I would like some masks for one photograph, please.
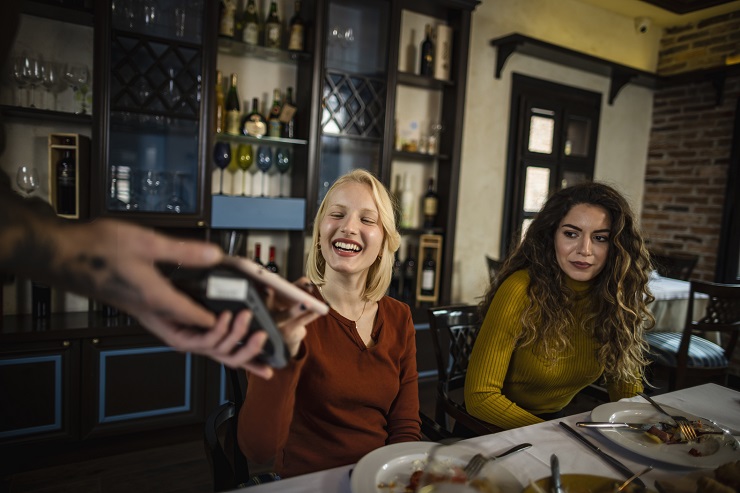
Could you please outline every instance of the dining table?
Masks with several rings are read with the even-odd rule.
[[[522,489],[535,480],[550,476],[551,455],[557,454],[561,473],[566,474],[585,474],[611,477],[616,480],[625,479],[600,456],[586,447],[564,429],[560,422],[568,425],[596,445],[604,452],[620,461],[633,472],[641,471],[651,464],[654,468],[641,477],[645,484],[652,489],[656,481],[671,481],[695,473],[697,469],[649,458],[624,447],[596,429],[575,427],[577,422],[590,420],[591,412],[585,412],[532,425],[468,439],[460,442],[479,452],[487,454],[499,453],[521,443],[529,442],[534,446],[505,458],[500,464],[518,479]],[[652,396],[657,403],[680,410],[684,413],[709,419],[719,423],[733,435],[740,435],[740,392],[714,383],[706,384]],[[357,464],[348,465],[251,487],[249,492],[326,493],[352,493],[351,476]],[[625,406],[646,402],[641,396],[618,401]],[[740,460],[740,452],[732,453],[737,455],[736,460]]]
[[[661,276],[656,272],[652,272],[648,281],[648,287],[655,298],[654,302],[649,305],[651,312],[655,318],[656,323],[653,330],[662,331],[673,331],[678,332],[682,331],[686,322],[690,290],[690,282]],[[707,295],[697,292],[694,303],[694,314],[702,314],[707,304]]]

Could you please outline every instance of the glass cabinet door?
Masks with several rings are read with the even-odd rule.
[[[325,49],[319,166],[318,181],[318,203],[322,200],[328,189],[336,178],[354,169],[364,168],[378,174],[382,155],[387,83],[389,20],[390,3],[383,0],[329,2]]]
[[[107,185],[105,207],[107,211],[170,214],[199,214],[202,210],[202,174],[199,167],[203,59],[201,42],[204,0],[194,0],[186,4],[172,0],[113,0],[111,14],[108,112],[107,116],[108,134],[106,181]]]

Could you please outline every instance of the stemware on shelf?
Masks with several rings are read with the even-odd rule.
[[[89,88],[88,84],[89,80],[89,70],[87,65],[78,63],[68,63],[66,67],[64,75],[65,79],[72,88],[75,94],[75,99],[80,101],[80,109],[75,113],[82,114],[87,114],[87,104],[86,99]]]
[[[291,154],[290,149],[283,147],[277,149],[275,160],[275,166],[280,175],[279,188],[279,196],[284,197],[283,183],[283,179],[284,175],[288,172],[291,166],[292,158]]]
[[[242,172],[242,195],[246,196],[251,194],[251,180],[248,179],[252,176],[248,171],[253,163],[253,151],[251,145],[242,143],[237,148],[237,163]]]
[[[215,171],[219,171],[219,183],[220,183],[217,194],[223,194],[223,171],[228,165],[231,159],[231,145],[227,142],[216,142],[213,153],[213,158],[214,162],[217,167]]]
[[[57,105],[56,96],[59,85],[59,75],[57,63],[50,61],[45,61],[42,66],[42,84],[45,89],[45,98],[44,108],[52,110],[56,110]],[[51,103],[48,102],[48,96],[51,95],[52,99]]]
[[[27,165],[20,165],[17,170],[16,175],[16,183],[19,189],[24,193],[26,197],[30,196],[39,186],[39,174],[35,167]]]
[[[36,108],[36,88],[43,80],[43,75],[42,71],[43,61],[38,57],[26,56],[24,62],[25,69],[27,74],[27,79],[30,90],[30,100],[29,107]]]
[[[189,205],[183,198],[184,192],[183,187],[184,179],[187,173],[178,171],[172,172],[173,179],[172,192],[165,206],[165,210],[168,212],[177,213],[183,213],[188,209]]]
[[[17,106],[28,106],[29,100],[27,89],[29,82],[28,73],[26,69],[26,58],[25,54],[13,56],[12,74],[17,87],[17,102]],[[23,95],[24,91],[26,94],[24,99]]]
[[[227,185],[228,195],[241,195],[243,182],[241,175],[241,169],[238,162],[238,146],[236,151],[231,152],[231,157],[226,169],[229,174],[229,180]]]
[[[273,161],[272,148],[265,145],[258,146],[257,166],[262,175],[261,196],[268,196],[265,179],[266,180],[267,173],[273,165]]]
[[[145,170],[141,183],[142,200],[144,204],[144,210],[155,211],[163,209],[161,202],[162,191],[167,187],[166,173],[154,170]]]

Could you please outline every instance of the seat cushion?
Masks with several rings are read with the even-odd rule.
[[[724,350],[718,345],[699,336],[692,335],[689,346],[688,357],[688,368],[715,368],[726,367],[729,363],[724,354]],[[645,337],[649,345],[652,359],[658,364],[671,367],[676,367],[676,357],[683,333],[675,332],[648,332]]]

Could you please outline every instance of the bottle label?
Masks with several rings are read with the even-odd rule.
[[[239,128],[240,124],[239,111],[228,111],[226,115],[226,129],[227,133],[234,135],[239,135],[240,133]]]
[[[250,135],[260,137],[265,135],[267,130],[265,123],[259,120],[260,119],[252,120],[251,119],[246,121],[245,128],[246,132]]]
[[[224,6],[220,23],[219,34],[225,36],[234,37],[234,16],[236,7],[233,0],[227,0],[224,2]]]
[[[430,269],[427,269],[422,272],[422,276],[421,289],[425,291],[433,291],[434,287],[434,283],[435,271]]]
[[[273,137],[281,137],[281,125],[279,119],[271,119],[268,123],[268,136]]]
[[[303,51],[303,47],[304,29],[302,25],[294,25],[291,29],[290,37],[289,41],[288,50],[297,51]]]
[[[276,48],[280,47],[280,24],[269,24],[266,29],[266,41],[265,43],[266,47]]]
[[[251,23],[246,25],[243,32],[243,41],[248,44],[254,46],[258,45],[259,31],[258,25],[254,23]]]
[[[292,120],[294,116],[296,111],[296,107],[288,103],[284,103],[282,106],[279,117],[280,122],[284,123],[288,123]]]
[[[435,216],[437,213],[437,199],[433,197],[425,197],[423,206],[424,210],[424,216]]]

